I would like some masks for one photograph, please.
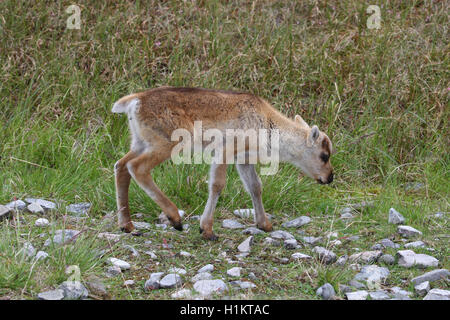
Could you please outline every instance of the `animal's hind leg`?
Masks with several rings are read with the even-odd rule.
[[[130,150],[123,158],[116,162],[114,169],[115,175],[116,195],[118,222],[119,226],[121,230],[127,232],[131,232],[134,228],[133,223],[132,225],[129,209],[129,199],[128,194],[131,177],[126,166],[128,162],[139,155],[134,152]]]
[[[220,194],[222,190],[225,185],[226,179],[226,174],[227,164],[212,164],[210,169],[209,186],[209,195],[207,203],[200,221],[200,231],[202,234],[203,238],[210,240],[215,240],[218,238],[214,234],[212,230],[213,222],[213,216],[216,205]]]
[[[255,212],[255,217],[256,223],[258,228],[267,232],[272,231],[272,225],[266,216],[262,201],[262,185],[261,181],[256,172],[254,165],[250,164],[237,164],[236,167],[246,190],[250,193],[252,200]]]
[[[156,166],[170,157],[170,152],[171,148],[164,148],[170,150],[166,153],[163,153],[154,151],[142,154],[129,162],[127,165],[129,172],[133,178],[142,189],[159,205],[175,229],[182,231],[182,225],[180,216],[177,208],[173,202],[168,199],[166,195],[162,192],[154,182],[150,172]],[[159,148],[160,151],[163,148]]]

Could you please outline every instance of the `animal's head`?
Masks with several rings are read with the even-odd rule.
[[[299,115],[295,115],[295,122],[303,132],[307,131],[306,142],[301,151],[300,160],[296,163],[307,176],[314,179],[321,184],[330,184],[333,180],[333,172],[330,160],[331,154],[334,153],[333,150],[331,141],[325,133],[320,131],[316,125],[310,127]]]

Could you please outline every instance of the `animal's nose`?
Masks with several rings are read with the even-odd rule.
[[[329,177],[328,175],[327,183],[330,184],[333,180],[334,176],[333,173],[330,173]]]

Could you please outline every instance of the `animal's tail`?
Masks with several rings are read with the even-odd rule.
[[[128,111],[131,107],[135,107],[139,103],[139,99],[134,97],[134,95],[131,95],[123,97],[116,102],[114,104],[112,110],[113,113],[127,113]]]

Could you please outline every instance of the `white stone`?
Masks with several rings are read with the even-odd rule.
[[[180,256],[185,257],[192,257],[192,254],[186,251],[180,251],[179,254]]]
[[[450,277],[450,272],[446,269],[438,269],[431,271],[419,276],[412,279],[411,282],[416,285],[426,281],[432,282],[436,281]]]
[[[250,227],[245,229],[241,232],[244,234],[248,234],[253,235],[263,233],[263,231],[255,227]]]
[[[370,290],[378,287],[380,284],[386,280],[390,273],[388,269],[384,267],[380,267],[376,265],[366,265],[368,266],[363,266],[361,270],[358,274],[355,275],[354,280],[359,281],[365,281]]]
[[[71,300],[80,299],[84,299],[88,297],[88,291],[80,281],[65,281],[57,288],[63,290],[64,294],[64,299]]]
[[[304,260],[311,259],[312,257],[308,255],[302,253],[296,252],[298,253],[294,253],[291,255],[291,259],[294,260]]]
[[[227,275],[234,277],[240,277],[241,273],[241,268],[239,267],[234,267],[232,268],[227,271]]]
[[[413,266],[421,268],[433,267],[437,267],[439,262],[436,258],[425,254],[417,254],[410,250],[401,250],[397,252],[398,260],[398,265],[407,268],[413,267]]]
[[[11,210],[20,211],[25,210],[27,205],[26,204],[24,201],[20,200],[16,200],[4,205]]]
[[[347,300],[366,300],[368,296],[368,292],[364,290],[358,290],[360,291],[350,292],[345,293]]]
[[[172,294],[171,293],[171,298],[176,299],[192,299],[192,294],[191,290],[187,289],[182,289],[177,291]]]
[[[191,282],[195,283],[196,282],[200,280],[209,280],[213,279],[213,276],[208,272],[203,272],[196,274],[193,278],[192,276]]]
[[[313,250],[317,255],[318,253],[319,259],[320,261],[326,264],[330,264],[334,263],[337,259],[336,255],[331,251],[319,246],[317,246],[313,248]]]
[[[133,224],[136,230],[147,230],[151,229],[151,224],[146,222],[133,221]]]
[[[47,227],[49,224],[49,220],[44,218],[40,218],[35,221],[35,226],[40,227]]]
[[[439,289],[435,288],[436,289],[431,289],[428,293],[424,298],[423,300],[450,300],[450,291],[448,290]]]
[[[193,286],[195,290],[196,291],[201,295],[205,297],[210,296],[214,294],[220,294],[228,291],[228,288],[224,281],[219,279],[215,279],[213,280],[201,280],[196,282]]]
[[[419,284],[414,287],[415,292],[420,296],[423,296],[427,294],[430,290],[431,289],[429,281],[426,281]]]
[[[119,267],[123,272],[123,270],[127,270],[131,268],[131,265],[127,262],[123,260],[115,258],[109,258],[108,261],[111,265]]]
[[[176,267],[175,267],[168,269],[168,273],[174,273],[180,275],[186,275],[187,273],[188,272],[184,269]]]
[[[233,211],[234,215],[235,215],[242,218],[246,219],[250,218],[254,218],[255,214],[255,213],[254,209],[238,209]]]
[[[39,300],[63,300],[64,298],[64,291],[61,289],[55,289],[57,290],[52,290],[39,293],[37,296]]]
[[[179,274],[171,273],[162,278],[159,283],[161,288],[172,288],[176,287],[181,286],[183,282],[181,277]]]
[[[121,234],[117,234],[105,232],[101,233],[100,233],[96,236],[100,239],[104,239],[109,241],[118,242],[122,236]]]
[[[275,239],[287,240],[290,239],[295,239],[293,235],[290,233],[282,230],[278,230],[270,233],[270,236]]]
[[[35,257],[36,260],[44,260],[50,255],[44,251],[38,251]]]
[[[6,206],[0,205],[0,221],[4,219],[8,218],[12,216],[12,209],[11,209]]]
[[[40,206],[45,210],[52,210],[57,208],[56,204],[50,201],[44,200],[42,199],[26,198],[25,201],[30,204],[36,204]]]
[[[36,203],[32,203],[28,205],[27,208],[28,211],[33,214],[40,214],[44,213],[44,208],[38,204]]]
[[[289,221],[284,223],[281,225],[285,228],[289,228],[293,227],[298,228],[302,226],[311,222],[311,218],[307,216],[302,216]]]
[[[422,232],[421,232],[414,228],[410,226],[407,226],[403,225],[398,227],[398,233],[408,238],[422,235]]]
[[[222,226],[223,228],[232,229],[244,229],[245,227],[244,225],[237,221],[232,219],[225,219],[224,221],[223,219]]]
[[[208,272],[212,272],[214,270],[214,266],[212,264],[208,264],[204,266],[197,271],[197,273]]]
[[[297,240],[295,239],[286,239],[288,240],[284,240],[284,247],[287,249],[292,250],[297,248],[298,247]]]
[[[253,236],[250,236],[245,240],[238,246],[238,250],[243,253],[245,253],[250,252],[253,241]]]
[[[424,242],[422,241],[416,241],[412,242],[405,244],[405,248],[424,248],[426,246]]]
[[[390,208],[389,213],[388,223],[393,224],[402,224],[405,222],[405,218],[397,211],[394,208]]]
[[[369,263],[373,263],[377,261],[379,257],[381,257],[383,253],[381,252],[383,251],[366,251],[354,254],[349,257],[349,260],[353,262],[363,262],[369,264]]]
[[[123,284],[125,287],[130,287],[135,285],[135,281],[133,280],[125,280]]]
[[[67,206],[66,207],[66,211],[70,213],[74,214],[77,216],[83,216],[88,215],[88,213],[92,205],[90,204],[92,203],[84,202],[82,203],[71,204]]]
[[[159,289],[160,287],[160,280],[164,273],[162,272],[156,272],[158,273],[153,273],[151,274],[149,279],[145,282],[144,287],[145,290],[152,290]]]

